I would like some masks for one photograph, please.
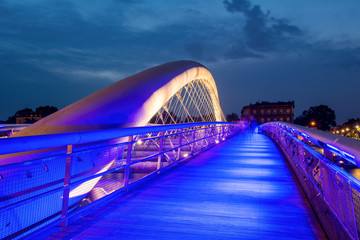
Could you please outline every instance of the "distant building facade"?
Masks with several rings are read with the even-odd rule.
[[[264,102],[259,102],[243,107],[242,112],[242,117],[249,120],[255,119],[259,124],[275,121],[281,121],[286,122],[293,123],[294,119],[294,101],[284,102],[266,102],[262,101]]]
[[[21,115],[20,116],[19,114],[15,116],[16,120],[16,124],[18,124],[33,123],[43,118],[42,116],[37,114]]]

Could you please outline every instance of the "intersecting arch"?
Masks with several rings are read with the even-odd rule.
[[[117,82],[68,106],[26,128],[15,136],[22,136],[70,132],[96,130],[123,127],[127,127],[146,126],[156,114],[161,115],[164,110],[169,111],[168,106],[175,97],[180,98],[183,91],[197,86],[198,90],[193,89],[187,93],[189,99],[195,98],[202,102],[206,102],[207,106],[193,106],[187,108],[197,109],[199,113],[201,108],[209,112],[192,117],[188,112],[189,118],[192,122],[197,116],[197,121],[225,121],[224,116],[220,107],[217,89],[215,82],[210,72],[202,65],[196,62],[190,61],[178,61],[164,64],[144,71]],[[183,119],[178,122],[183,122],[188,120]],[[198,96],[193,95],[197,92]],[[181,98],[178,102],[182,102]],[[159,121],[154,123],[162,123]]]

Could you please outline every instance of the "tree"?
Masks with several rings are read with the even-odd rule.
[[[226,120],[229,122],[235,122],[240,120],[239,116],[235,113],[230,113],[232,114],[227,114],[226,116]]]
[[[306,126],[312,126],[324,131],[328,131],[329,130],[336,125],[335,118],[336,118],[335,111],[326,105],[321,105],[317,106],[313,106],[309,108],[309,110],[302,111],[304,112],[294,120],[294,123],[299,125]]]
[[[353,129],[351,130],[345,134],[345,136],[350,137],[355,139],[360,140],[360,132],[357,130]]]
[[[48,106],[43,106],[37,107],[35,113],[43,117],[45,117],[59,110],[57,108],[53,106],[50,106],[46,105]]]

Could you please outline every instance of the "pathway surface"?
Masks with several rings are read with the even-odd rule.
[[[311,208],[288,166],[273,142],[264,135],[256,134],[252,135],[238,135],[227,141],[216,146],[184,164],[133,190],[128,194],[115,200],[46,239],[161,239],[168,240],[179,239],[183,240],[190,239],[306,239],[324,239],[325,236]]]

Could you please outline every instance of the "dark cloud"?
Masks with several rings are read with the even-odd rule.
[[[257,51],[272,51],[277,49],[281,49],[285,45],[286,45],[289,38],[301,35],[302,31],[297,26],[289,24],[287,20],[283,19],[278,19],[271,16],[270,12],[264,12],[259,5],[253,5],[247,0],[225,0],[224,2],[225,6],[228,11],[233,13],[238,12],[244,15],[246,19],[245,24],[243,28],[243,32],[245,36],[245,44],[250,48]]]
[[[19,109],[25,107],[36,107],[40,105],[54,105],[60,108],[76,100],[104,87],[112,82],[161,63],[185,59],[191,59],[202,63],[209,68],[216,80],[225,112],[239,111],[239,107],[257,99],[286,100],[294,98],[299,106],[304,105],[305,97],[310,105],[318,89],[327,89],[316,96],[320,100],[333,101],[334,106],[338,106],[330,93],[335,92],[343,99],[357,99],[357,91],[349,87],[342,92],[338,81],[343,81],[352,86],[357,84],[360,68],[360,49],[354,47],[350,44],[331,42],[317,42],[308,34],[308,30],[296,26],[287,20],[265,11],[263,7],[253,4],[248,0],[228,0],[223,3],[217,2],[219,10],[196,7],[205,5],[209,7],[206,0],[190,1],[182,1],[186,6],[181,10],[174,1],[158,1],[128,0],[96,1],[89,5],[87,1],[26,1],[14,3],[10,0],[5,0],[0,2],[0,78],[2,91],[1,102],[8,103],[0,110],[0,119],[5,119]],[[227,65],[226,70],[216,67],[222,64]],[[294,88],[299,92],[298,96],[294,96]],[[355,111],[349,109],[349,114]]]

